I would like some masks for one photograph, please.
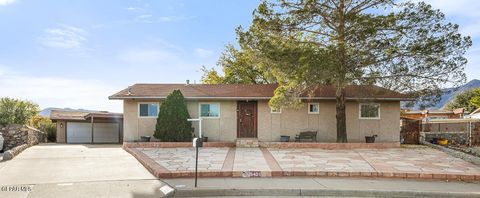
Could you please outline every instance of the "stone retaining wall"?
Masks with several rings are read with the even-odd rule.
[[[3,150],[6,151],[18,146],[23,145],[25,144],[29,146],[38,144],[39,143],[46,142],[46,134],[32,127],[25,125],[12,124],[5,127],[0,128],[0,135],[1,133],[4,139],[4,145]]]
[[[460,131],[456,132],[452,131],[453,132],[421,132],[421,134],[420,135],[423,141],[430,142],[435,138],[444,138],[448,140],[449,144],[460,145],[468,145],[469,134],[468,132]]]

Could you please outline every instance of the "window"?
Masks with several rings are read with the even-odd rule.
[[[274,114],[280,114],[282,112],[281,108],[277,109],[270,107],[271,113]]]
[[[311,114],[319,114],[319,103],[309,103],[308,106],[308,113]]]
[[[159,106],[158,103],[139,103],[139,117],[157,117],[158,115]]]
[[[364,104],[360,104],[359,110],[360,118],[363,119],[380,119],[380,105],[375,103],[368,103]]]
[[[200,106],[200,117],[207,118],[219,118],[220,116],[220,104],[218,103],[201,103]]]

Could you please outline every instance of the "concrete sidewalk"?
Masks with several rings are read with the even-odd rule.
[[[102,198],[135,198],[166,197],[168,194],[173,192],[173,189],[161,181],[154,179],[148,179],[144,180],[132,180],[110,181],[77,182],[67,183],[51,183],[22,185],[14,185],[2,186],[0,193],[0,197],[17,198],[49,198],[53,197],[64,198],[64,197],[73,198],[95,197]]]
[[[209,196],[323,196],[346,197],[480,197],[480,183],[452,182],[424,180],[382,179],[331,178],[305,177],[286,177],[282,178],[200,178],[198,181],[199,186],[194,189],[194,179],[168,179],[162,180],[176,189],[175,196],[184,197]]]

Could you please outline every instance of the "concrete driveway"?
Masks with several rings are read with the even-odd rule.
[[[31,147],[26,150],[12,160],[4,162],[0,162],[0,186],[4,188],[5,186],[30,187],[30,190],[20,190],[24,193],[13,193],[22,197],[49,197],[56,194],[60,196],[64,193],[78,193],[82,186],[86,189],[91,189],[92,186],[99,188],[105,187],[105,190],[90,191],[102,197],[117,197],[111,191],[112,187],[116,186],[119,190],[114,191],[118,193],[127,190],[132,191],[128,197],[137,196],[141,194],[149,196],[155,195],[160,187],[165,186],[162,182],[158,180],[133,157],[122,149],[120,145],[87,145],[53,144],[44,144]],[[133,189],[132,186],[141,186],[143,188]],[[0,193],[0,196],[7,192],[3,189]],[[88,194],[77,194],[81,197],[90,195]],[[118,188],[123,185],[127,188]],[[142,183],[148,184],[143,187]],[[108,194],[100,194],[103,192]]]

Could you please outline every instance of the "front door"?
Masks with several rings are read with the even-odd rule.
[[[237,137],[240,138],[256,138],[257,136],[257,102],[255,101],[251,102],[247,102],[239,101],[237,105],[238,110],[237,113]]]

